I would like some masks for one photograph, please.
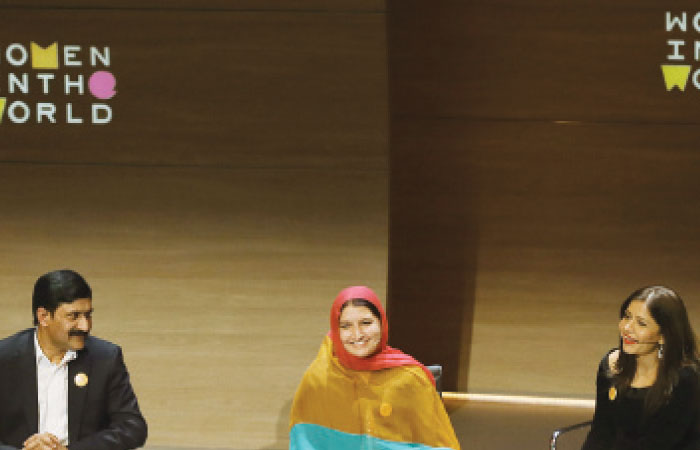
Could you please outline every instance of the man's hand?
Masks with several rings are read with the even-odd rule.
[[[26,440],[24,441],[22,450],[67,450],[67,448],[61,444],[58,438],[50,433],[46,432],[44,433],[38,433],[31,436]]]

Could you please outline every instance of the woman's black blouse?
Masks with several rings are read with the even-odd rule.
[[[608,366],[608,354],[601,360],[597,376],[597,386],[596,405],[592,427],[581,450],[693,450],[700,449],[700,433],[698,429],[698,376],[695,370],[689,367],[682,368],[679,373],[679,381],[673,390],[669,401],[655,413],[648,418],[644,418],[644,400],[649,388],[631,388],[623,395],[615,391],[611,396],[611,388],[615,388],[613,379]]]

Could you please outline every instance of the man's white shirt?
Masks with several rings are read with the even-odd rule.
[[[35,330],[34,338],[37,372],[39,419],[38,429],[40,433],[48,432],[56,436],[64,446],[68,446],[68,363],[77,357],[77,353],[73,351],[67,351],[62,360],[58,365],[53,364],[44,354],[38,342],[37,333]]]

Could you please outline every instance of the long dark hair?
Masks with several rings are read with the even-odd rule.
[[[650,286],[641,288],[633,292],[622,304],[620,310],[620,319],[624,316],[630,303],[637,300],[645,302],[645,306],[658,325],[664,340],[663,353],[660,359],[656,380],[649,390],[645,398],[644,412],[647,417],[655,412],[667,402],[670,397],[672,391],[678,382],[680,369],[684,367],[692,367],[697,373],[699,364],[696,338],[689,321],[685,306],[679,295],[671,289],[663,286]],[[619,356],[615,368],[617,372],[615,377],[619,390],[623,393],[629,389],[636,372],[636,356],[625,353],[622,346],[622,338],[620,338],[619,347]]]

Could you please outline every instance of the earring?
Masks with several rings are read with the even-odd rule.
[[[663,343],[661,343],[659,344],[658,353],[658,358],[661,359],[663,358],[663,350],[664,346]]]

